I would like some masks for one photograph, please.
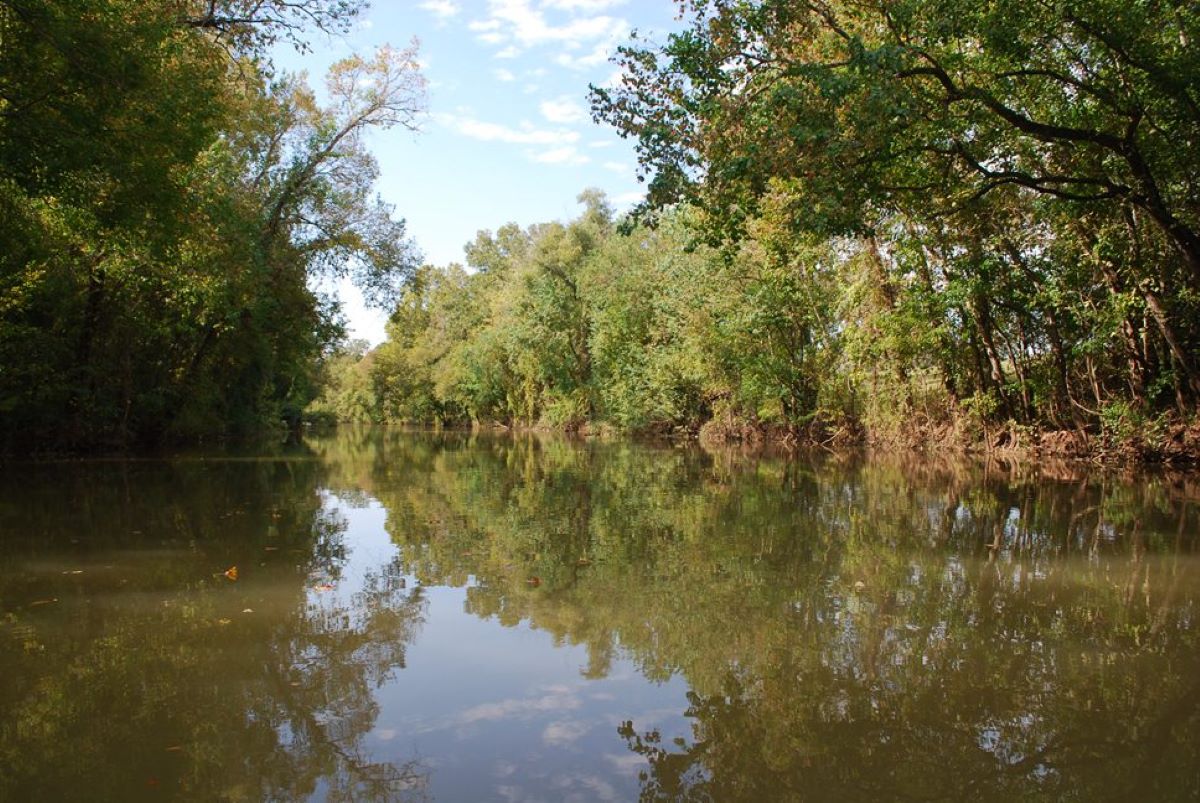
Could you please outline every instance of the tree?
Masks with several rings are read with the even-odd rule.
[[[0,235],[7,245],[0,257],[0,450],[115,447],[257,429],[283,418],[294,421],[315,392],[316,359],[341,332],[336,303],[314,290],[322,279],[350,274],[373,302],[389,306],[419,260],[402,224],[370,189],[378,169],[367,149],[364,132],[398,126],[414,129],[424,108],[424,83],[416,62],[416,46],[343,60],[329,74],[330,107],[319,108],[304,82],[292,76],[272,77],[264,49],[280,37],[301,43],[302,24],[335,31],[349,22],[359,5],[348,2],[198,2],[40,3],[0,1]]]
[[[964,9],[934,0],[884,2],[696,2],[679,4],[690,24],[660,48],[635,42],[619,52],[625,79],[617,88],[592,88],[594,114],[637,142],[643,176],[651,178],[646,210],[686,200],[700,207],[709,239],[728,244],[751,240],[766,203],[784,192],[793,198],[786,224],[799,236],[850,237],[882,256],[877,274],[886,313],[922,309],[931,316],[920,329],[960,332],[975,363],[962,378],[944,356],[934,357],[952,401],[978,394],[1000,418],[1070,420],[1083,411],[1095,423],[1098,409],[1128,394],[1143,409],[1194,411],[1200,392],[1197,292],[1200,288],[1200,116],[1194,90],[1200,75],[1193,43],[1200,32],[1200,16],[1190,4],[1061,4],[1011,0]],[[1113,344],[1127,357],[1118,365],[1099,358]],[[929,300],[943,295],[948,304],[909,303],[915,292]],[[908,251],[911,274],[893,256]],[[1052,406],[1038,384],[1054,386]],[[922,258],[900,243],[916,241]],[[1089,353],[1084,341],[1106,344]]]

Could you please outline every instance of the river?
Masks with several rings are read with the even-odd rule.
[[[197,453],[157,459],[8,464],[0,474],[0,800],[436,800],[440,801],[813,800],[1195,800],[1200,798],[1200,477],[1124,476],[1064,465],[1016,465],[909,457],[793,456],[537,437],[347,429],[261,454]]]

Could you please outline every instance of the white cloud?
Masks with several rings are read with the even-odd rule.
[[[577,57],[565,52],[558,55],[554,60],[561,66],[575,70],[583,70],[604,64],[615,50],[615,42],[608,40],[598,44],[589,52],[585,55]]]
[[[626,4],[629,0],[542,0],[541,4],[542,8],[552,8],[567,11],[577,11],[591,13]]]
[[[457,15],[461,10],[457,2],[453,0],[423,0],[418,7],[433,14],[440,20],[445,21]]]
[[[625,74],[623,70],[619,69],[609,75],[599,86],[603,88],[607,88],[611,89],[620,87],[624,83]]]
[[[649,762],[645,757],[635,754],[628,753],[624,754],[606,754],[604,758],[619,774],[636,777],[638,773],[648,766]]]
[[[610,43],[627,36],[630,29],[629,23],[623,19],[595,12],[620,4],[620,0],[542,0],[540,7],[534,7],[532,0],[488,0],[488,18],[471,22],[468,27],[486,42],[498,44],[502,41],[509,44],[497,57],[512,57],[524,49],[540,45],[557,44],[568,50],[574,50],[598,41]],[[555,14],[568,13],[568,19],[551,21],[546,14],[547,9]],[[593,59],[594,51],[583,59]],[[605,45],[605,59],[609,49]]]
[[[540,129],[527,125],[520,128],[514,128],[500,124],[481,121],[464,115],[440,114],[434,116],[436,121],[460,134],[476,140],[514,144],[553,146],[555,148],[562,148],[578,141],[580,135],[576,132],[560,129]]]
[[[512,82],[516,80],[516,77],[512,71],[502,68],[498,68],[492,71],[494,76],[498,81],[505,82]]]
[[[631,206],[644,200],[644,191],[634,191],[621,194],[613,198],[612,201],[617,207]]]
[[[556,99],[544,101],[539,105],[540,112],[549,122],[561,124],[571,124],[587,120],[587,112],[580,103],[569,96],[561,96]]]
[[[590,158],[582,154],[572,145],[568,145],[539,152],[532,152],[528,154],[533,161],[545,164],[583,165],[589,162]]]
[[[630,168],[626,163],[613,161],[605,161],[602,166],[606,169],[616,173],[623,174],[631,172]]]
[[[591,729],[590,725],[577,720],[554,721],[545,727],[542,734],[542,739],[547,745],[556,746],[576,742]]]
[[[542,697],[518,699],[507,699],[496,702],[478,705],[461,712],[457,718],[459,723],[466,724],[487,721],[497,721],[509,719],[524,719],[540,713],[551,713],[577,709],[580,705],[580,699],[574,694],[552,691]]]

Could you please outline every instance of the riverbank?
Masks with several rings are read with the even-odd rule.
[[[1168,465],[1190,468],[1200,467],[1200,420],[1162,419],[1136,426],[1130,422],[1118,422],[1118,426],[1096,429],[1082,427],[1075,429],[1038,428],[1013,422],[1001,424],[980,424],[961,417],[937,422],[917,416],[891,427],[870,427],[852,419],[821,420],[804,427],[785,427],[729,418],[709,420],[694,433],[697,439],[712,443],[778,444],[785,447],[860,448],[938,453],[991,454],[1023,459],[1056,458],[1115,465]]]

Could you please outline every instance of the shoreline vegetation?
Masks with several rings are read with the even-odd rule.
[[[585,210],[576,220],[481,231],[466,249],[467,265],[422,266],[402,292],[379,347],[351,341],[328,353],[321,365],[320,394],[304,412],[307,422],[360,422],[555,431],[583,435],[627,435],[773,446],[957,452],[1064,458],[1108,464],[1200,465],[1200,424],[1186,391],[1161,385],[1157,400],[1132,398],[1120,352],[1091,352],[1085,343],[1065,340],[1062,353],[1032,335],[1053,313],[1059,321],[1083,312],[1065,306],[990,317],[990,340],[1026,338],[1024,348],[987,360],[978,322],[953,307],[951,289],[928,294],[920,283],[897,281],[893,302],[872,293],[876,270],[901,271],[903,262],[884,260],[876,243],[848,237],[789,245],[784,266],[753,241],[739,243],[736,251],[702,242],[696,208],[676,207],[660,213],[653,225],[614,216],[603,194],[590,190],[579,196]],[[1116,335],[1094,318],[1088,331],[1075,328],[1072,338],[1108,340]],[[979,304],[1011,305],[1004,297],[978,297]],[[1059,362],[1068,348],[1080,357]]]
[[[363,5],[342,0],[163,2],[76,0],[0,0],[0,312],[0,453],[134,450],[243,435],[310,421],[410,422],[671,434],[752,442],[1039,453],[1099,461],[1195,464],[1200,456],[1200,6],[1100,0],[1062,5],[1010,0],[967,8],[933,1],[679,3],[681,29],[658,44],[633,37],[614,57],[621,80],[591,89],[592,114],[635,144],[646,200],[620,216],[598,190],[584,190],[578,218],[482,231],[464,249],[464,264],[424,265],[401,220],[373,196],[378,167],[365,142],[370,129],[418,127],[427,105],[416,45],[340,61],[327,76],[330,104],[322,107],[302,77],[276,73],[269,48],[314,30],[345,31]],[[321,281],[349,275],[390,318],[384,344],[346,342],[337,303],[315,291]]]
[[[741,440],[1037,452],[1106,461],[1196,462],[1200,390],[1200,98],[1200,8],[1183,2],[1132,6],[1120,0],[1055,5],[1017,0],[973,6],[918,0],[882,3],[680,2],[682,29],[661,42],[633,38],[615,57],[622,80],[590,91],[593,114],[635,144],[647,199],[629,215],[617,218],[601,195],[588,191],[577,219],[484,231],[465,249],[466,264],[420,270],[391,317],[387,342],[372,350],[351,346],[329,357],[324,391],[310,411],[344,420],[490,422],[571,430],[670,431]]]
[[[627,439],[666,442],[694,442],[711,448],[743,448],[753,452],[791,453],[818,450],[832,453],[901,454],[995,459],[1017,461],[1065,461],[1077,465],[1085,463],[1112,468],[1160,467],[1195,472],[1200,466],[1200,425],[1176,423],[1164,427],[1153,441],[1145,435],[1128,435],[1121,440],[1110,433],[1089,433],[1085,431],[1034,430],[1016,425],[1002,426],[989,430],[969,430],[962,422],[920,426],[891,432],[869,432],[850,422],[821,426],[811,425],[802,430],[727,420],[723,422],[709,421],[698,429],[681,427],[655,427],[634,431],[623,431],[602,422],[585,423],[575,427],[489,423],[443,427],[451,431],[498,431],[515,433],[546,433],[584,439]],[[317,427],[339,426],[325,422]]]

